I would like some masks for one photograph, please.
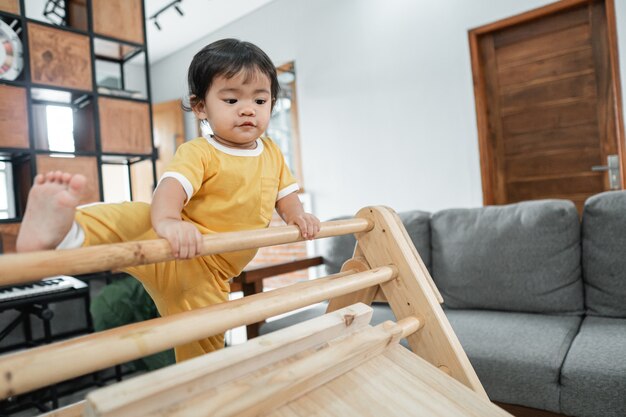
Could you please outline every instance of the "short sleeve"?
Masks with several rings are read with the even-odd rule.
[[[295,178],[292,174],[284,159],[284,155],[278,150],[280,157],[281,164],[280,169],[279,186],[278,190],[277,201],[286,196],[290,194],[299,190],[300,188]]]
[[[202,139],[198,139],[183,144],[179,147],[170,163],[168,164],[164,173],[160,178],[159,183],[165,178],[173,178],[180,182],[184,189],[187,196],[187,202],[198,191],[205,178],[206,173],[211,159],[207,148],[203,146]]]

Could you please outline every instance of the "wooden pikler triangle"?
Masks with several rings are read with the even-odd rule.
[[[85,416],[111,417],[186,416],[300,416],[312,414],[334,416],[362,415],[379,416],[505,416],[509,415],[462,384],[452,379],[397,343],[400,339],[416,332],[420,326],[419,319],[407,318],[396,323],[388,322],[372,327],[368,325],[373,311],[368,305],[358,303],[225,350],[207,355],[90,393],[86,399]]]
[[[358,241],[354,255],[337,274],[209,307],[118,328],[0,357],[0,397],[4,398],[121,363],[325,300],[331,300],[326,315],[279,331],[90,393],[86,400],[48,415],[60,417],[89,416],[240,416],[255,415],[296,416],[312,414],[334,416],[358,415],[483,416],[504,416],[508,414],[490,402],[441,307],[441,296],[396,214],[387,207],[369,207],[359,211],[355,219],[323,223],[318,238],[355,232]],[[79,270],[84,273],[120,265],[126,266],[172,259],[168,248],[161,240],[98,246],[98,258],[92,248],[24,254],[0,256],[0,271],[14,271],[0,276],[0,285]],[[204,236],[204,254],[286,243],[302,240],[295,225],[263,230]],[[369,305],[379,293],[387,299],[398,321],[369,326],[372,311]],[[402,337],[407,339],[412,352],[397,344]],[[147,256],[149,248],[159,249]],[[106,255],[116,255],[112,262]]]

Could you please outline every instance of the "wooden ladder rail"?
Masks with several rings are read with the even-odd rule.
[[[0,286],[24,283],[55,275],[75,275],[120,269],[127,267],[162,262],[175,259],[168,242],[164,239],[147,240],[91,246],[76,249],[39,251],[4,255],[0,256]],[[203,235],[203,250],[198,256],[203,256],[232,251],[250,249],[303,241],[297,226],[280,226],[264,229]],[[321,227],[316,239],[353,233],[366,232],[374,227],[370,221],[363,219],[347,219],[320,223]]]

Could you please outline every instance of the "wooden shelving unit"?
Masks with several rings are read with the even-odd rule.
[[[148,63],[145,32],[145,16],[142,0],[76,0],[33,2],[25,0],[0,0],[0,20],[17,34],[21,42],[23,68],[16,78],[0,68],[0,165],[5,171],[6,184],[0,183],[6,189],[10,215],[0,219],[0,252],[12,252],[15,235],[24,212],[27,195],[35,174],[52,170],[61,170],[86,175],[89,181],[86,203],[104,200],[103,165],[123,165],[127,173],[131,197],[149,195],[156,180],[155,161],[157,157],[153,142]],[[48,125],[49,105],[72,109],[74,150],[60,149],[52,145],[54,134]],[[5,40],[5,66],[19,59],[19,50]],[[151,180],[138,182],[133,174],[150,172]],[[44,10],[38,10],[33,4],[44,5]],[[139,183],[147,190],[137,189]],[[143,169],[132,168],[136,164]],[[147,162],[152,168],[146,169]]]

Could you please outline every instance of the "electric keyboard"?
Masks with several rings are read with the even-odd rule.
[[[80,280],[70,276],[54,276],[35,282],[28,283],[7,287],[0,287],[0,303],[7,301],[33,297],[71,290],[76,290],[86,288],[87,284]]]

